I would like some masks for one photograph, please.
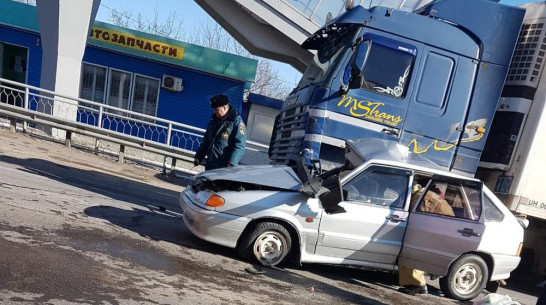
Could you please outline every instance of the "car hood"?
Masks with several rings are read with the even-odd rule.
[[[254,165],[250,166],[240,166],[206,171],[198,175],[195,179],[200,179],[204,178],[212,181],[219,180],[227,180],[255,184],[282,189],[293,190],[297,191],[301,185],[301,181],[296,174],[293,169],[287,166],[269,165]]]

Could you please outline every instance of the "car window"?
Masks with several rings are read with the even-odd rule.
[[[405,202],[409,181],[409,176],[401,174],[388,172],[376,171],[372,170],[363,173],[352,179],[342,187],[346,196],[345,200],[360,203],[364,203],[396,208],[403,208]]]
[[[481,209],[480,190],[476,188],[465,186],[461,184],[433,181],[425,191],[425,195],[421,197],[421,199],[417,208],[417,211],[470,220],[478,220],[481,214]]]
[[[484,196],[484,206],[485,220],[488,221],[495,221],[499,222],[500,221],[504,218],[504,214],[499,210],[487,196]]]

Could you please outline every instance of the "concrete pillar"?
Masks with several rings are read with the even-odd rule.
[[[79,92],[82,60],[89,34],[100,4],[100,0],[37,0],[38,17],[39,21],[42,47],[42,65],[40,87],[70,96],[79,97]],[[77,106],[68,106],[64,103],[54,103],[52,96],[49,105],[43,103],[41,110],[59,117],[76,120]],[[65,132],[49,128],[43,130],[56,137],[65,138]]]
[[[124,163],[125,153],[125,145],[120,145],[119,150],[118,158],[118,162],[119,164],[123,164]]]

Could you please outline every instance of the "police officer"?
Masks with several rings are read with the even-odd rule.
[[[214,95],[210,100],[210,104],[214,111],[205,133],[203,140],[196,153],[194,160],[194,165],[199,165],[204,158],[207,157],[205,168],[207,170],[215,169],[224,167],[237,166],[244,153],[246,145],[246,128],[238,112],[234,107],[229,105],[229,101],[227,96],[223,94]]]

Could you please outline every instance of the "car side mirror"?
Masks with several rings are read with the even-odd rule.
[[[319,198],[325,211],[329,214],[343,213],[347,211],[342,207],[338,205],[343,199],[343,192],[339,180],[338,176],[332,176],[327,178],[323,181],[322,186],[329,191],[320,195]]]
[[[516,217],[519,223],[524,229],[528,228],[529,224],[529,220],[525,218],[521,217]]]

